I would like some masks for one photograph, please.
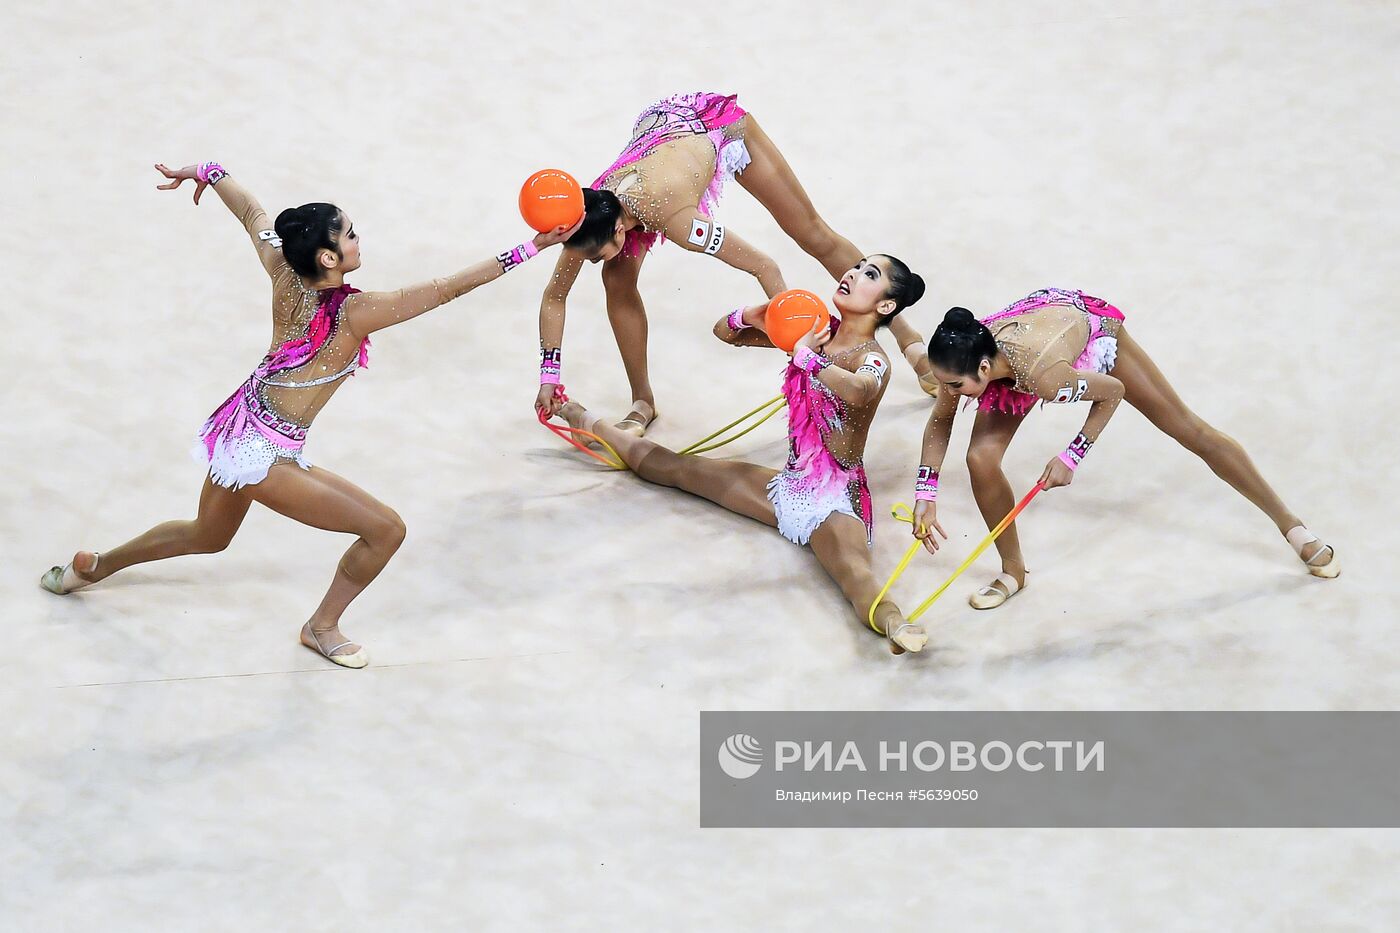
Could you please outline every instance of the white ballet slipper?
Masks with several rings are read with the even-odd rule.
[[[658,415],[655,407],[642,400],[634,400],[632,408],[627,417],[613,426],[619,430],[639,438],[644,437],[646,432]],[[645,414],[650,410],[650,415]]]
[[[1003,572],[998,574],[993,583],[979,589],[969,597],[969,603],[974,609],[983,610],[998,608],[1023,588],[1013,576]],[[1002,592],[993,585],[998,582],[1005,586],[1006,592]]]
[[[895,627],[894,631],[887,634],[891,652],[897,655],[906,651],[913,653],[919,653],[927,644],[930,636],[916,623],[905,621]]]
[[[1309,573],[1320,578],[1331,579],[1340,575],[1340,565],[1334,549],[1330,545],[1322,544],[1310,558],[1304,561]],[[1301,560],[1305,546],[1321,540],[1304,526],[1300,525],[1289,530],[1284,537]]]
[[[362,646],[356,652],[337,655],[333,653],[353,643],[350,639],[328,648],[324,648],[317,633],[310,627],[309,621],[304,627],[303,631],[310,634],[315,650],[323,656],[335,663],[348,668],[359,669],[368,665],[369,661],[368,653]],[[302,644],[307,647],[312,648],[306,642],[303,637]]]
[[[71,562],[65,566],[54,566],[41,577],[40,584],[46,590],[57,595],[66,595],[91,585],[94,581],[83,579],[76,573]],[[96,570],[101,557],[99,552],[93,566],[92,571]]]

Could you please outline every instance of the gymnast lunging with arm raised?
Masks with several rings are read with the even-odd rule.
[[[406,527],[396,512],[338,474],[310,465],[302,451],[316,416],[351,374],[368,363],[369,335],[424,313],[496,279],[543,248],[563,241],[573,231],[559,228],[449,276],[390,292],[362,292],[344,283],[345,276],[360,268],[360,237],[351,219],[332,203],[312,203],[281,211],[274,224],[251,194],[215,162],[177,169],[155,166],[170,181],[157,187],[171,191],[186,181],[195,181],[195,204],[210,185],[244,227],[272,284],[272,335],[269,350],[248,379],[209,417],[199,434],[193,453],[207,468],[195,519],[164,522],[110,551],[78,551],[69,564],[45,572],[40,583],[51,592],[65,596],[133,565],[187,554],[220,552],[232,541],[253,501],[313,527],[357,536],[339,564],[327,593],[301,628],[301,642],[339,665],[358,669],[368,663],[367,653],[339,631],[340,618],[353,599],[375,579],[403,541]]]

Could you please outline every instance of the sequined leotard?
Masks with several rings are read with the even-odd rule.
[[[208,466],[213,482],[232,488],[259,483],[278,462],[292,462],[309,469],[303,450],[310,424],[347,377],[367,363],[369,340],[352,332],[346,320],[351,307],[379,315],[411,316],[449,301],[472,288],[469,271],[390,292],[362,293],[347,285],[317,290],[308,287],[287,262],[265,210],[232,177],[224,176],[214,187],[249,234],[273,286],[273,334],[270,349],[249,378],[210,416],[200,431],[191,455]]]
[[[1076,290],[1050,288],[1036,291],[983,320],[1014,372],[1014,380],[1000,380],[989,385],[980,398],[978,409],[1021,415],[1027,414],[1040,399],[1033,390],[1043,373],[1061,363],[1067,363],[1077,370],[1108,373],[1116,362],[1118,332],[1124,320],[1122,312],[1111,304]]]
[[[636,119],[627,149],[593,183],[592,188],[613,190],[630,213],[642,222],[642,229],[627,232],[623,253],[631,257],[651,249],[663,236],[662,229],[677,212],[695,206],[706,216],[713,217],[726,182],[749,165],[750,157],[743,140],[746,112],[736,104],[737,97],[704,92],[671,96],[648,107]]]
[[[869,429],[887,384],[882,377],[879,393],[870,401],[860,406],[849,405],[815,376],[789,363],[782,386],[789,408],[789,456],[786,466],[769,483],[768,492],[775,509],[779,532],[797,544],[806,544],[817,527],[833,513],[843,513],[859,519],[866,525],[868,544],[873,532],[873,507],[862,459]],[[874,353],[881,361],[886,372],[890,362],[874,339],[829,356],[832,365],[854,372]],[[833,317],[833,330],[840,322]]]

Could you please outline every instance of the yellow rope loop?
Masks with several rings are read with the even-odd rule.
[[[717,430],[676,453],[683,455],[688,455],[709,452],[740,438],[768,420],[786,406],[786,400],[779,394]],[[731,429],[760,414],[764,413],[762,418],[734,436],[709,445],[708,443]]]

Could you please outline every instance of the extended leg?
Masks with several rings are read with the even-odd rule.
[[[819,214],[783,155],[753,116],[749,113],[744,137],[752,162],[736,179],[769,211],[784,231],[807,253],[819,262],[837,280],[866,255],[850,241],[836,233]],[[928,383],[931,376],[925,342],[912,324],[900,316],[891,321],[890,330],[904,355],[920,378],[921,386],[931,395],[936,391],[936,382]]]
[[[1124,383],[1126,401],[1141,412],[1156,427],[1202,459],[1213,472],[1267,515],[1285,537],[1295,533],[1289,544],[1299,537],[1295,530],[1303,527],[1301,519],[1289,509],[1262,476],[1242,446],[1232,438],[1207,423],[1187,407],[1161,372],[1124,328],[1118,336],[1118,357],[1111,374]],[[1315,539],[1294,545],[1310,572],[1318,576],[1335,576],[1339,568],[1329,546]]]
[[[744,141],[751,157],[751,164],[735,178],[769,211],[784,231],[807,253],[819,262],[837,280],[865,255],[853,243],[835,232],[819,214],[783,155],[750,113],[746,118]]]
[[[559,412],[573,427],[590,431],[607,441],[618,453],[637,476],[651,483],[677,488],[706,499],[728,510],[776,527],[774,508],[767,497],[767,484],[777,472],[769,468],[743,462],[711,459],[703,456],[680,455],[655,443],[603,423],[576,402],[568,402]]]
[[[235,491],[218,485],[206,477],[200,496],[197,514],[195,520],[178,520],[165,522],[150,529],[137,537],[111,550],[100,552],[80,551],[75,554],[71,566],[81,586],[95,583],[131,565],[191,554],[214,553],[225,549],[241,525],[251,501],[245,490]]]
[[[302,642],[343,666],[362,667],[368,660],[358,645],[351,643],[339,632],[339,619],[352,600],[374,580],[403,542],[407,529],[397,513],[345,479],[323,469],[304,470],[291,464],[276,465],[262,483],[249,488],[258,503],[309,526],[359,536],[341,559],[327,593],[302,630]]]
[[[871,556],[864,524],[851,516],[838,513],[830,516],[816,529],[810,540],[811,549],[821,565],[842,590],[863,625],[867,624],[871,606],[879,595],[881,586],[874,576]],[[882,601],[876,609],[875,620],[877,631],[890,637],[890,649],[895,655],[907,651],[921,651],[929,639],[922,626],[906,622],[898,607],[891,601]]]

